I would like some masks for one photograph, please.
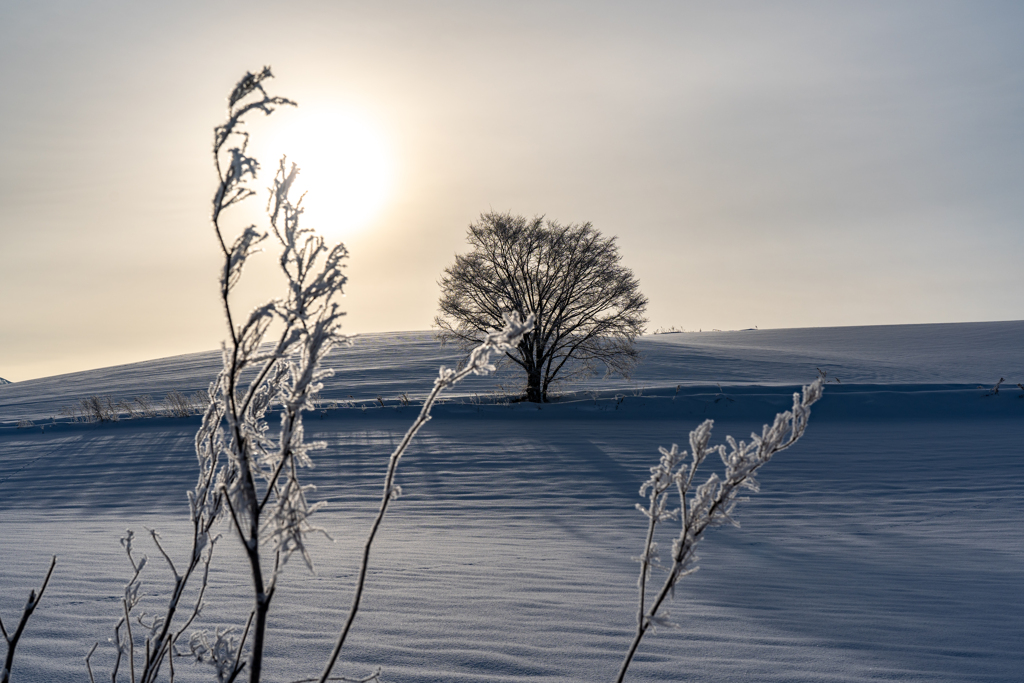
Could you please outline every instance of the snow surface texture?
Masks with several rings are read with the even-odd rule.
[[[339,673],[362,674],[382,665],[386,681],[596,681],[612,679],[635,626],[635,584],[646,519],[632,508],[662,445],[685,444],[689,431],[707,417],[716,419],[714,444],[731,434],[742,438],[788,406],[795,384],[810,382],[819,367],[843,383],[828,385],[804,439],[761,471],[762,491],[736,511],[743,529],[714,529],[701,548],[701,572],[682,581],[669,615],[683,627],[645,638],[627,681],[1019,681],[1024,667],[1024,459],[1021,447],[1024,322],[658,335],[640,340],[646,359],[633,381],[593,379],[557,405],[480,405],[473,394],[492,400],[514,376],[467,379],[460,398],[439,407],[407,455],[398,479],[405,492],[388,517],[373,559],[367,595]],[[123,420],[115,424],[51,424],[60,407],[92,394],[124,397],[201,389],[217,369],[218,354],[193,355],[0,386],[0,615],[10,624],[41,579],[53,552],[60,556],[54,577],[19,646],[12,681],[83,681],[83,657],[93,642],[110,637],[129,567],[117,540],[128,525],[137,531],[136,547],[149,553],[143,527],[157,527],[174,550],[186,548],[186,490],[194,484],[196,417]],[[363,401],[354,408],[329,409],[306,420],[308,437],[328,442],[309,478],[330,506],[316,517],[337,542],[316,539],[310,548],[318,574],[292,564],[271,613],[268,680],[292,680],[319,672],[349,603],[359,548],[375,511],[388,455],[418,410],[395,400],[401,391],[422,395],[442,364],[453,366],[457,351],[438,348],[428,333],[365,336],[331,356],[339,372],[323,393],[329,398]],[[250,605],[241,551],[230,537],[220,547],[203,626],[241,625]],[[169,577],[155,560],[142,588],[155,608],[164,603]],[[177,680],[212,680],[212,670],[185,664]],[[110,664],[110,649],[101,644],[92,660],[100,673]],[[1007,379],[996,396],[985,390],[1002,377]]]

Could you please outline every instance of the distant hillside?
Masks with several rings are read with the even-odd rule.
[[[843,385],[952,385],[993,387],[1002,376],[1005,389],[1024,381],[1024,358],[1020,352],[1024,321],[995,322],[748,330],[721,332],[686,332],[645,336],[636,340],[643,359],[629,379],[598,375],[563,384],[555,390],[584,394],[593,391],[632,395],[660,390],[678,393],[677,387],[742,386],[798,386],[819,377],[819,369]],[[189,395],[207,388],[221,367],[220,351],[209,351],[11,383],[0,390],[0,425],[54,417],[89,396],[110,396],[114,401],[148,396],[159,402],[172,390]],[[374,401],[378,395],[387,400],[420,399],[431,389],[440,365],[455,367],[465,356],[456,345],[441,346],[432,331],[363,334],[353,338],[351,345],[335,347],[324,364],[336,373],[325,381],[321,398],[328,401]],[[523,381],[520,373],[509,367],[492,376],[476,377],[446,394],[448,399],[500,397],[517,394]]]
[[[0,385],[6,384],[10,384],[13,383],[1,377],[0,378]]]

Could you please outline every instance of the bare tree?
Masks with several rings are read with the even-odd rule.
[[[647,300],[631,270],[622,265],[614,237],[605,238],[589,223],[561,225],[553,221],[491,212],[482,215],[479,221],[470,225],[467,238],[472,249],[468,254],[456,256],[455,263],[443,271],[441,285],[440,313],[435,319],[442,341],[455,341],[467,346],[478,343],[485,331],[501,326],[503,313],[534,314],[535,326],[506,357],[524,370],[527,377],[526,399],[533,402],[546,402],[550,386],[557,378],[576,373],[589,374],[603,365],[608,371],[627,376],[640,357],[632,342],[644,329]]]

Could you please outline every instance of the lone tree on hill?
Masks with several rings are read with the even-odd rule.
[[[502,313],[534,314],[535,326],[506,357],[527,372],[526,401],[545,402],[550,386],[557,376],[589,374],[603,364],[609,371],[627,376],[640,357],[632,342],[644,329],[647,300],[631,270],[621,265],[614,237],[605,238],[589,223],[563,225],[540,218],[529,219],[509,214],[487,213],[469,227],[467,240],[473,249],[466,255],[456,255],[455,264],[446,269],[441,279],[440,315],[435,318],[442,340],[475,345],[486,331],[502,327]]]

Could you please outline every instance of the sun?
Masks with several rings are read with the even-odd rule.
[[[394,182],[394,165],[390,146],[384,134],[371,118],[356,110],[339,107],[304,111],[300,107],[270,133],[268,143],[262,157],[264,166],[271,162],[274,171],[281,156],[286,154],[288,164],[297,163],[300,172],[295,186],[299,193],[307,193],[303,199],[303,225],[330,237],[350,236],[366,228],[386,204]]]

